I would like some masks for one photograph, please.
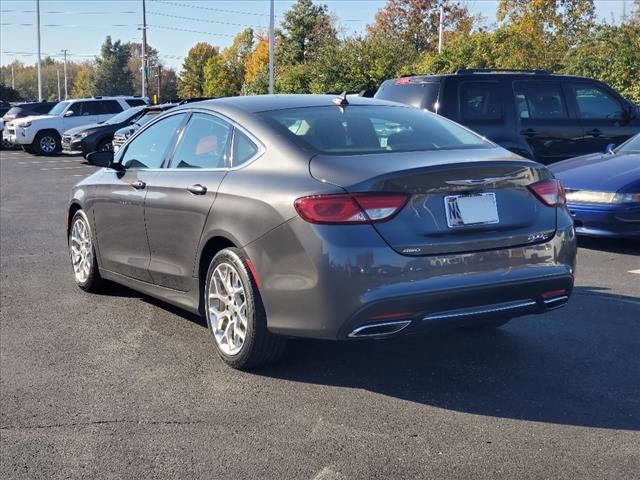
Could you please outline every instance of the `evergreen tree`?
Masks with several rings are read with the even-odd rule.
[[[205,67],[209,59],[218,55],[218,48],[205,42],[199,42],[189,50],[188,54],[184,61],[178,80],[178,95],[182,98],[195,98],[204,96],[205,84]]]
[[[93,89],[95,95],[129,95],[133,94],[133,75],[129,68],[128,63],[130,59],[130,51],[127,45],[121,43],[121,41],[112,42],[111,37],[108,35],[101,48],[101,55],[96,58],[96,66],[93,78]]]

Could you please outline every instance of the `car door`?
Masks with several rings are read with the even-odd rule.
[[[185,114],[181,113],[160,120],[141,131],[114,160],[121,165],[122,170],[106,169],[102,172],[101,182],[97,189],[93,210],[98,249],[102,268],[142,281],[151,282],[149,271],[150,252],[145,223],[144,203],[149,188],[175,142],[176,135],[185,120]]]
[[[188,291],[192,288],[194,266],[197,250],[205,223],[216,196],[218,188],[229,167],[230,145],[233,128],[231,124],[221,117],[206,112],[193,112],[180,136],[168,167],[159,172],[148,192],[145,208],[145,214],[151,254],[151,260],[149,270],[154,283],[180,291]]]
[[[583,135],[579,143],[576,154],[585,154],[604,151],[605,147],[609,144],[619,145],[639,131],[639,126],[630,119],[622,100],[602,86],[586,81],[570,81],[566,83],[569,101],[575,102],[576,113],[583,130]]]
[[[521,80],[513,81],[514,98],[516,105],[517,134],[529,145],[535,160],[545,164],[551,163],[574,156],[583,133],[582,128],[578,120],[570,116],[566,101],[560,81],[542,80]]]

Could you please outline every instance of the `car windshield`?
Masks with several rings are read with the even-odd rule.
[[[628,140],[624,143],[620,145],[616,151],[619,153],[640,153],[640,133]]]
[[[57,104],[49,111],[48,115],[60,115],[70,103],[71,102],[61,102]]]
[[[369,106],[348,106],[341,108],[337,106],[309,107],[262,112],[258,115],[297,144],[306,149],[325,154],[353,155],[375,153],[491,148],[495,145],[481,137],[445,118],[414,108],[400,106],[373,105]]]
[[[134,107],[125,110],[115,115],[106,121],[105,124],[112,124],[110,125],[122,123],[134,120],[140,114],[144,107]]]

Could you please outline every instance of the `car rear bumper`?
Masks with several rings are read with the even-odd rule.
[[[580,235],[602,237],[609,237],[613,238],[624,237],[640,237],[640,205],[627,204],[607,205],[585,204],[570,204],[568,206],[576,228],[576,233]]]
[[[270,331],[283,335],[335,339],[346,339],[359,336],[357,330],[375,324],[397,324],[406,333],[432,327],[466,325],[485,320],[547,312],[566,303],[572,291],[576,250],[575,233],[569,217],[563,213],[563,225],[550,241],[525,246],[473,253],[411,257],[395,253],[369,225],[351,226],[311,225],[297,218],[285,223],[257,241],[245,246],[245,251],[253,263],[262,286],[261,291]]]

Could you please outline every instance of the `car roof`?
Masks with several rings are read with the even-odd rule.
[[[218,108],[240,110],[249,113],[254,113],[266,111],[309,107],[332,106],[338,107],[336,101],[340,99],[340,95],[308,94],[276,94],[272,95],[262,95],[229,97],[219,98],[186,104],[176,109],[209,108],[215,109]],[[371,98],[361,97],[355,95],[348,95],[347,100],[349,105],[381,105],[400,106],[396,103]]]
[[[465,71],[463,70],[458,72],[438,74],[412,74],[394,78],[388,79],[383,83],[394,83],[401,79],[405,79],[407,84],[414,83],[418,83],[421,81],[439,80],[443,78],[468,78],[481,79],[490,77],[501,78],[510,78],[514,77],[521,79],[539,80],[564,78],[584,80],[594,80],[590,78],[581,76],[531,71],[532,72],[522,71],[503,71],[499,70],[491,71]]]

